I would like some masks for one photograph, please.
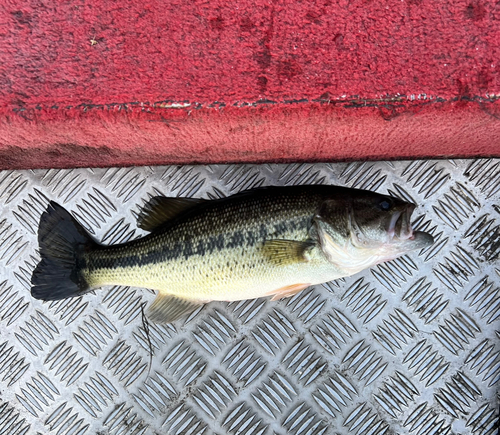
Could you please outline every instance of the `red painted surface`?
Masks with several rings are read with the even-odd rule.
[[[321,160],[437,156],[499,155],[500,35],[500,4],[492,0],[443,1],[419,0],[387,1],[346,0],[313,2],[248,0],[207,2],[198,0],[108,2],[76,0],[57,2],[10,0],[1,4],[0,36],[0,167],[42,167],[189,162]],[[182,110],[168,107],[170,102],[190,104]],[[251,106],[264,98],[275,102]]]

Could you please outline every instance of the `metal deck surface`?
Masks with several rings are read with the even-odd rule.
[[[500,160],[458,160],[335,164],[250,165],[17,171],[0,173],[0,432],[4,434],[281,434],[306,435],[319,434],[495,434],[499,407],[500,347]],[[30,298],[30,276],[38,260],[36,226],[50,198],[65,206],[95,237],[110,245],[143,235],[135,223],[135,215],[151,194],[215,198],[260,185],[288,185],[300,183],[327,183],[375,190],[411,200],[419,205],[414,214],[414,225],[435,235],[436,244],[424,250],[339,281],[308,289],[290,299],[274,302],[262,299],[237,303],[212,303],[169,326],[149,326],[154,354],[151,359],[140,308],[155,297],[150,290],[120,287],[106,288],[83,297],[49,304]]]

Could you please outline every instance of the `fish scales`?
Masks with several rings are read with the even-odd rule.
[[[288,281],[281,275],[300,272],[289,265],[277,266],[269,261],[262,252],[264,242],[276,239],[303,241],[307,240],[312,217],[323,197],[303,188],[277,196],[270,193],[258,197],[242,198],[238,201],[221,201],[219,207],[200,207],[184,219],[169,224],[159,232],[124,245],[112,246],[86,254],[84,275],[90,286],[97,287],[108,284],[145,287],[190,299],[213,300],[217,298],[225,300],[237,300],[259,296],[264,292],[279,288],[281,283]],[[316,265],[308,264],[312,272]],[[221,298],[221,289],[226,292]]]
[[[151,233],[140,239],[115,246],[102,246],[92,239],[70,213],[53,201],[41,216],[38,236],[41,260],[32,274],[32,297],[45,300],[57,300],[81,295],[92,289],[108,285],[118,285],[144,287],[159,291],[157,297],[148,310],[150,320],[161,323],[171,322],[211,300],[231,301],[273,296],[273,300],[291,296],[309,286],[351,275],[374,265],[433,244],[432,235],[412,230],[410,218],[415,206],[399,199],[367,191],[330,186],[260,187],[223,199],[210,201],[187,198],[153,197],[139,214],[138,225]]]

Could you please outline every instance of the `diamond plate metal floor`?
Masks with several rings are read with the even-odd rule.
[[[475,434],[495,434],[498,416],[500,367],[500,160],[460,160],[334,164],[253,165],[53,170],[0,172],[0,434],[7,434],[277,434]],[[129,240],[143,234],[135,226],[135,215],[150,194],[214,198],[261,185],[286,185],[302,183],[325,183],[377,190],[419,203],[415,215],[415,226],[433,234],[437,243],[422,252],[381,265],[349,278],[311,288],[286,301],[257,300],[238,303],[212,303],[172,325],[149,327],[154,354],[151,360],[140,308],[154,298],[151,291],[135,288],[109,287],[81,298],[49,303],[33,300],[29,295],[31,273],[38,260],[36,236],[38,221],[50,198],[62,204],[97,238],[109,244]]]

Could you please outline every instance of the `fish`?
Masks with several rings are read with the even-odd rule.
[[[411,217],[416,205],[393,197],[370,191],[327,185],[304,185],[284,187],[262,187],[241,192],[224,198],[211,200],[188,198],[153,196],[138,214],[138,227],[149,233],[143,237],[117,245],[104,245],[95,240],[67,210],[52,200],[41,216],[38,234],[40,261],[32,273],[32,298],[49,301],[81,296],[90,291],[109,285],[149,288],[158,293],[147,311],[147,318],[154,323],[171,323],[211,301],[235,301],[267,297],[276,300],[292,296],[309,287],[352,275],[375,265],[430,246],[434,241],[430,234],[412,229]]]

